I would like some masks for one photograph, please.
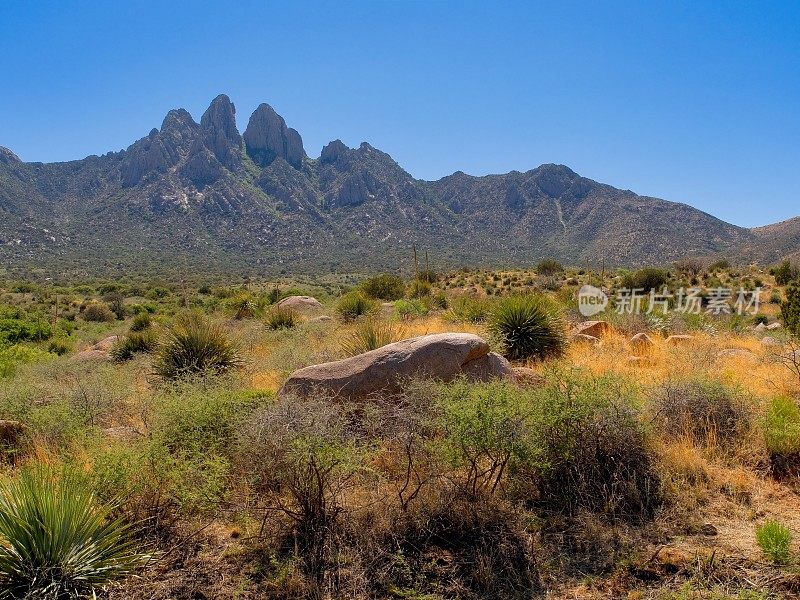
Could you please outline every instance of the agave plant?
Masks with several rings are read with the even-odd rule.
[[[58,475],[41,469],[23,471],[15,482],[0,487],[0,599],[25,598],[55,600],[93,596],[106,584],[130,574],[148,558],[138,551],[135,543],[130,536],[130,527],[121,521],[108,518],[112,507],[101,505],[86,484],[77,476],[66,474]]]
[[[209,373],[224,373],[240,366],[242,362],[236,348],[222,328],[198,313],[189,313],[180,316],[166,334],[164,342],[160,345],[154,366],[156,373],[167,379],[172,379]]]
[[[512,360],[521,360],[529,358],[542,359],[561,355],[565,349],[566,341],[563,322],[557,308],[543,296],[527,295],[523,296],[511,296],[503,299],[494,307],[489,316],[489,331],[502,346],[505,356]]]

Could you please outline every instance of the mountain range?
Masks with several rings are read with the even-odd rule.
[[[632,266],[667,263],[686,256],[725,257],[734,262],[773,262],[783,257],[800,257],[800,218],[756,229],[739,228],[687,205],[644,196],[585,178],[563,165],[545,164],[528,171],[478,177],[458,172],[436,181],[417,180],[385,153],[365,143],[351,149],[338,139],[327,144],[315,160],[307,156],[300,134],[266,103],[254,111],[243,134],[237,130],[234,105],[226,95],[216,97],[197,123],[185,109],[170,110],[160,126],[122,151],[61,163],[22,162],[11,150],[0,147],[0,256],[7,271],[96,276],[124,273],[171,273],[183,271],[235,274],[318,273],[393,270],[408,262],[413,246],[430,254],[431,266],[441,269],[462,266],[517,267],[550,257],[576,265]]]

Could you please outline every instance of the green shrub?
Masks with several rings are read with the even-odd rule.
[[[731,268],[731,264],[728,260],[723,258],[716,261],[709,265],[709,271],[712,272],[719,271],[723,271]]]
[[[786,285],[800,277],[800,269],[792,265],[790,261],[786,260],[772,270],[777,285]]]
[[[258,308],[258,304],[251,294],[247,293],[241,293],[225,301],[226,307],[232,314],[235,320],[239,320],[252,318],[256,315]]]
[[[474,298],[470,296],[460,296],[451,301],[451,312],[456,319],[473,323],[477,323],[485,321],[489,313],[491,306],[491,301],[484,299]]]
[[[40,321],[36,322],[17,318],[2,318],[0,321],[0,345],[9,344],[14,344],[27,341],[41,341],[46,340],[52,337],[53,333],[51,326],[46,321]]]
[[[379,348],[401,339],[401,332],[390,323],[383,323],[372,320],[367,320],[357,326],[355,330],[343,341],[341,346],[344,353],[349,356],[353,356]]]
[[[137,313],[130,326],[130,332],[140,332],[145,330],[151,327],[152,321],[150,314],[147,312]]]
[[[493,309],[489,318],[489,331],[501,345],[505,356],[512,360],[521,360],[529,358],[543,359],[562,355],[566,346],[565,325],[556,306],[545,297],[529,295],[527,296],[512,296],[502,299]]]
[[[405,292],[405,285],[402,279],[398,276],[390,274],[383,274],[367,279],[360,284],[360,288],[366,297],[391,301],[402,298]]]
[[[412,298],[421,298],[429,296],[432,292],[432,287],[430,283],[426,281],[417,279],[412,282],[409,291],[409,296]]]
[[[562,264],[557,261],[550,259],[544,259],[537,264],[535,268],[536,273],[541,276],[552,276],[564,272],[564,268]]]
[[[785,564],[789,562],[792,537],[791,531],[785,526],[775,520],[768,520],[756,528],[756,540],[763,553],[773,562],[779,564]]]
[[[365,296],[360,291],[353,291],[342,296],[336,306],[336,311],[346,320],[350,320],[376,312],[378,308],[377,302]]]
[[[439,279],[439,275],[432,270],[428,269],[426,270],[421,270],[417,275],[416,280],[423,281],[432,284],[436,283]]]
[[[402,299],[395,302],[394,308],[397,315],[404,319],[408,319],[426,314],[430,311],[429,310],[425,303],[418,299],[407,300]]]
[[[52,358],[52,355],[37,348],[19,345],[14,345],[4,348],[0,348],[0,378],[11,377],[16,371],[17,366],[20,364],[28,363],[48,358]]]
[[[68,340],[62,337],[58,337],[51,340],[48,346],[48,352],[60,356],[64,355],[71,351],[72,345]]]
[[[800,282],[793,282],[786,290],[786,298],[781,304],[781,311],[784,322],[788,330],[794,334],[800,336]]]
[[[116,316],[109,306],[103,303],[97,302],[92,302],[87,304],[82,312],[82,316],[85,321],[94,322],[112,322],[116,320]]]
[[[150,353],[156,349],[158,342],[158,338],[155,332],[149,328],[143,331],[132,331],[124,337],[118,340],[113,346],[110,352],[113,359],[119,361],[131,360],[136,353]]]
[[[267,313],[265,320],[267,327],[273,330],[286,329],[293,328],[300,322],[300,318],[297,312],[289,308],[278,306],[276,306]]]
[[[166,334],[165,339],[159,347],[154,367],[157,374],[167,379],[174,379],[189,376],[213,373],[223,373],[240,366],[242,362],[237,350],[222,328],[197,313],[189,313],[180,316]]]
[[[770,461],[773,472],[776,476],[797,475],[800,471],[800,407],[795,400],[784,396],[779,396],[772,399],[766,411],[763,423],[765,445],[770,457]]]
[[[0,598],[65,598],[92,597],[109,583],[132,573],[144,561],[130,537],[129,528],[122,521],[109,518],[113,508],[99,504],[94,494],[80,478],[68,474],[58,477],[41,469],[36,471],[24,470],[15,481],[0,488],[0,572]]]
[[[669,282],[669,272],[662,269],[652,268],[644,268],[633,273],[629,273],[623,276],[621,284],[621,288],[632,289],[642,289],[646,292],[653,290],[659,291]]]

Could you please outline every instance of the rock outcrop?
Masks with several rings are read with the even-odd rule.
[[[306,156],[300,134],[294,129],[287,127],[284,119],[274,111],[272,107],[267,104],[261,104],[251,116],[243,136],[247,153],[254,162],[261,167],[265,167],[272,163],[276,158],[281,158],[297,169],[301,168],[303,161]]]
[[[237,129],[235,119],[235,108],[228,96],[221,94],[215,98],[201,118],[200,126],[202,134],[203,143],[221,164],[229,169],[234,170],[240,165],[241,157],[242,138]]]
[[[424,377],[447,381],[462,375],[472,379],[484,381],[496,377],[513,377],[513,371],[508,361],[494,353],[489,353],[489,344],[477,335],[463,333],[445,333],[422,336],[403,340],[360,355],[337,361],[307,367],[294,372],[280,390],[279,395],[293,394],[305,396],[318,392],[335,396],[362,398],[375,395],[396,393],[402,389],[404,380],[415,377]]]
[[[300,313],[317,312],[322,310],[323,308],[320,302],[314,298],[309,296],[288,296],[277,303],[279,307],[293,310]]]

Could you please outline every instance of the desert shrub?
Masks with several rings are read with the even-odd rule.
[[[152,321],[150,314],[147,312],[137,313],[132,322],[130,328],[130,332],[140,332],[145,330],[151,327]]]
[[[557,261],[550,259],[544,259],[537,264],[535,268],[536,273],[541,276],[552,276],[564,272],[564,268],[562,264]]]
[[[336,306],[336,310],[343,319],[348,320],[352,320],[375,312],[378,308],[377,302],[372,299],[368,298],[358,291],[353,291],[342,296]]]
[[[428,269],[424,270],[420,270],[415,279],[422,281],[432,284],[436,283],[439,279],[439,275],[435,271]]]
[[[610,377],[594,377],[573,373],[550,375],[538,397],[536,431],[540,467],[530,475],[538,495],[532,500],[549,514],[577,515],[583,511],[590,511],[612,520],[639,521],[651,518],[662,502],[661,483],[646,432],[633,407],[638,401],[635,389],[624,382]],[[518,476],[517,481],[521,488],[525,487],[524,477]]]
[[[770,460],[773,471],[776,475],[780,476],[800,473],[800,407],[795,400],[784,396],[778,396],[773,398],[767,408],[763,423],[764,438],[766,449],[770,456]]]
[[[156,349],[158,342],[157,334],[152,329],[147,329],[143,331],[131,331],[125,337],[118,339],[111,349],[110,353],[113,359],[117,361],[124,361],[132,359],[136,353],[150,353]]]
[[[405,292],[405,284],[402,279],[398,276],[390,274],[382,274],[365,280],[360,284],[360,288],[365,295],[370,298],[391,301],[399,299],[403,297]]]
[[[761,314],[757,314],[752,317],[752,323],[755,325],[764,324],[764,325],[768,324],[769,320],[769,318],[765,315]]]
[[[265,322],[268,328],[274,330],[294,328],[300,321],[300,318],[297,312],[287,307],[276,306],[269,310],[265,318]]]
[[[226,308],[233,316],[235,320],[254,318],[258,310],[258,302],[250,293],[241,293],[227,300],[225,303]]]
[[[537,279],[534,285],[537,290],[544,291],[556,291],[562,288],[562,284],[559,278],[555,276],[542,276]]]
[[[446,295],[443,291],[439,291],[432,297],[431,301],[434,308],[444,310],[448,308],[449,304],[448,299]]]
[[[9,377],[13,376],[19,364],[21,364],[33,362],[47,358],[52,356],[47,352],[31,347],[20,345],[15,345],[4,348],[0,347],[0,378]]]
[[[125,319],[124,295],[118,291],[113,291],[105,295],[103,299],[118,320]]]
[[[404,319],[408,319],[427,314],[429,310],[426,304],[422,301],[418,299],[407,300],[402,299],[395,302],[394,308],[397,315]]]
[[[0,345],[11,344],[28,341],[41,341],[46,340],[52,337],[53,333],[51,326],[46,321],[33,321],[17,318],[0,318]]]
[[[412,298],[421,298],[429,296],[432,292],[432,287],[429,282],[424,280],[416,279],[411,284],[409,290],[409,296]]]
[[[156,373],[167,379],[174,379],[189,376],[211,373],[223,373],[240,366],[242,361],[235,346],[221,327],[197,313],[187,313],[178,317],[175,323],[166,332],[164,341],[159,346],[154,366]]]
[[[786,260],[772,270],[777,285],[786,285],[800,277],[800,269],[792,265],[790,261]]]
[[[370,319],[358,324],[355,329],[341,344],[342,351],[348,356],[353,356],[379,348],[399,340],[402,334],[400,330],[390,323],[382,322]]]
[[[654,392],[653,406],[660,431],[665,435],[675,439],[685,437],[690,439],[693,443],[713,448],[718,447],[724,450],[734,450],[751,430],[753,418],[752,410],[740,390],[726,385],[713,379],[698,378],[668,383]]]
[[[624,275],[621,282],[621,287],[628,289],[642,289],[646,292],[652,290],[659,290],[669,282],[669,273],[663,269],[651,268],[643,268],[633,273],[629,273]]]
[[[800,336],[800,282],[793,282],[786,290],[786,298],[781,304],[781,312],[786,326],[788,330],[796,335]]]
[[[763,553],[773,562],[779,564],[784,564],[789,562],[792,537],[791,531],[785,526],[775,520],[768,520],[756,528],[756,539],[759,546]]]
[[[72,345],[67,339],[62,337],[58,337],[51,340],[48,346],[48,352],[60,356],[64,355],[71,351]]]
[[[332,545],[342,509],[342,496],[354,474],[360,469],[357,450],[353,436],[346,428],[347,420],[341,405],[325,400],[303,400],[284,398],[254,414],[240,437],[239,453],[242,469],[248,476],[253,490],[270,512],[279,511],[292,522],[293,542],[299,551],[305,571],[316,580],[322,580],[333,549]]]
[[[500,344],[506,357],[513,360],[521,360],[529,358],[545,359],[563,354],[566,345],[565,326],[557,307],[545,297],[528,295],[526,296],[512,296],[502,299],[492,310],[489,317],[489,331]]]
[[[81,314],[85,321],[96,322],[113,322],[116,318],[116,316],[107,304],[98,302],[89,302],[84,308]]]
[[[65,598],[92,597],[109,583],[130,574],[143,563],[144,558],[131,540],[129,527],[121,521],[110,518],[112,507],[101,505],[83,480],[74,475],[57,476],[42,469],[22,471],[17,480],[0,488],[0,540],[0,598]]]
[[[476,323],[485,321],[491,309],[491,302],[485,299],[480,299],[469,296],[459,296],[452,301],[450,309],[454,317],[459,320]]]
[[[693,278],[695,278],[701,274],[703,270],[703,264],[699,259],[693,258],[685,258],[674,262],[674,269],[677,274]]]
[[[710,264],[708,269],[710,272],[723,271],[731,268],[731,264],[729,260],[722,258]]]

